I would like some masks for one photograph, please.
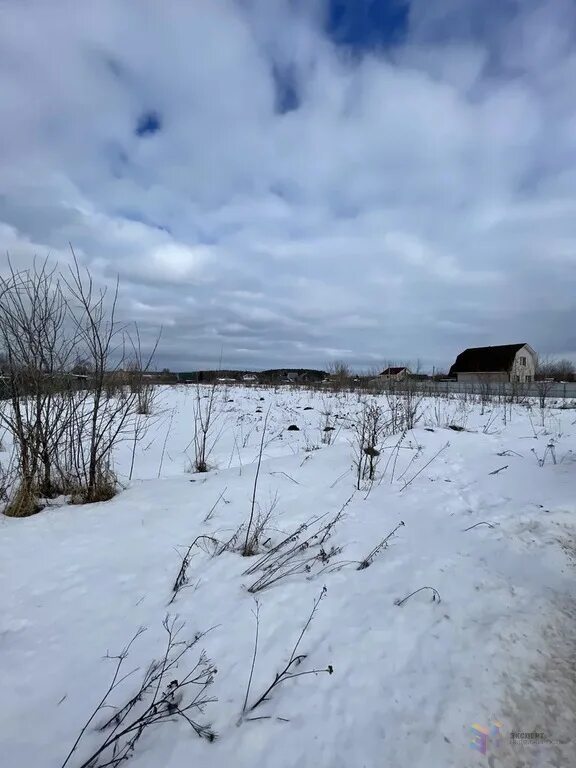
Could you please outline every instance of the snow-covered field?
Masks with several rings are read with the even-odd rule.
[[[126,489],[109,502],[84,506],[56,506],[27,519],[0,518],[0,764],[9,768],[59,768],[109,685],[116,662],[104,656],[119,654],[141,625],[148,629],[134,640],[122,671],[138,670],[115,688],[107,704],[121,706],[134,696],[149,662],[162,657],[166,645],[165,616],[177,617],[182,639],[210,630],[182,659],[173,677],[182,679],[204,649],[217,670],[204,713],[189,712],[198,724],[210,723],[218,738],[212,742],[198,736],[182,717],[145,729],[129,763],[136,768],[238,767],[425,768],[576,765],[576,605],[574,598],[576,543],[576,410],[517,406],[482,405],[457,398],[426,400],[415,429],[385,438],[376,481],[355,491],[351,425],[362,406],[356,394],[246,388],[220,390],[215,444],[207,474],[192,474],[194,389],[162,388],[145,437],[136,445],[131,482],[132,443],[120,445],[115,468]],[[260,592],[248,591],[267,572],[255,564],[304,522],[301,541],[334,518],[343,512],[320,546],[318,536],[279,572],[282,577]],[[272,511],[260,540],[260,555],[241,557],[238,544],[216,555],[219,544],[230,540],[250,515],[259,448],[266,416],[267,426],[256,493],[256,515]],[[107,736],[97,728],[115,712],[105,708],[92,722],[66,765],[78,768]],[[296,651],[306,656],[257,708],[249,710],[285,666],[323,588],[327,589]],[[186,585],[174,596],[172,588],[188,546],[201,535],[191,551]],[[259,606],[258,648],[246,710],[243,714],[255,643],[256,598]],[[545,734],[545,739],[513,740],[514,732]],[[403,521],[404,525],[370,558],[371,551]],[[326,418],[336,429],[324,433]]]

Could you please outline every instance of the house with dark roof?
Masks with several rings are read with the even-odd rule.
[[[411,375],[410,370],[406,367],[387,367],[378,377],[390,380],[400,380],[405,378]]]
[[[490,381],[497,382],[515,382],[522,383],[534,381],[537,363],[537,356],[533,348],[525,343],[473,348],[469,348],[460,353],[450,370],[450,376],[456,378],[460,382]]]

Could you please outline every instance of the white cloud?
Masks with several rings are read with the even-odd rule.
[[[555,346],[576,356],[576,338],[567,328],[576,308],[575,151],[576,10],[571,2],[494,3],[490,0],[411,0],[411,26],[403,43],[388,51],[347,51],[334,45],[321,28],[323,2],[295,3],[282,0],[168,2],[105,0],[80,13],[71,0],[0,5],[0,247],[18,261],[49,253],[66,260],[68,241],[101,280],[120,273],[125,306],[151,329],[160,320],[167,327],[160,352],[166,364],[184,368],[218,359],[222,345],[227,361],[253,365],[325,364],[327,354],[348,354],[355,362],[415,358],[446,365],[462,345],[527,339],[537,348]],[[161,131],[144,137],[134,135],[138,118],[152,109],[159,115]],[[279,77],[290,81],[297,108],[282,114],[275,86]]]

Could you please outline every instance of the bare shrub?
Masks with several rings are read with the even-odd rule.
[[[353,565],[356,566],[356,570],[363,570],[371,566],[374,560],[383,550],[387,549],[389,540],[395,535],[399,528],[403,527],[406,524],[401,520],[394,529],[385,537],[361,560],[350,560],[338,561],[330,563],[321,571],[326,571],[330,573],[341,570],[344,567]]]
[[[218,420],[222,413],[221,402],[218,397],[215,381],[206,391],[197,383],[193,408],[194,424],[194,435],[193,439],[194,451],[194,458],[193,465],[194,471],[201,473],[207,472],[209,468],[209,458],[216,445],[223,428],[218,424]]]
[[[246,529],[241,554],[246,557],[253,556],[259,554],[269,541],[268,531],[273,513],[278,503],[278,494],[277,491],[266,508],[262,509],[258,501],[256,504],[256,514],[251,514],[250,521],[245,527]]]
[[[88,271],[82,273],[73,253],[74,262],[66,275],[44,262],[16,273],[10,266],[7,276],[0,278],[0,353],[3,357],[8,405],[0,411],[0,421],[10,435],[17,459],[17,476],[13,484],[14,498],[9,500],[4,514],[23,516],[42,509],[42,500],[61,494],[72,494],[75,500],[89,502],[110,498],[117,491],[111,458],[115,445],[130,434],[136,396],[112,397],[107,389],[122,371],[125,349],[140,350],[129,330],[115,320],[118,289],[108,298],[105,290],[97,291]]]
[[[143,365],[140,340],[137,328],[136,331],[136,343],[134,351],[134,357],[126,364],[126,376],[129,388],[131,393],[136,396],[135,401],[135,412],[139,415],[151,415],[153,411],[157,394],[157,389],[153,382],[151,381],[147,372],[147,366]]]
[[[81,730],[60,768],[65,768],[80,746],[88,728],[95,720],[106,712],[106,719],[97,727],[102,736],[102,742],[88,757],[78,762],[78,768],[115,768],[132,756],[139,740],[145,731],[152,726],[173,721],[179,718],[186,722],[198,736],[212,742],[217,737],[209,724],[199,723],[195,718],[204,712],[207,705],[217,700],[206,695],[217,671],[203,650],[190,671],[183,676],[178,671],[182,663],[190,652],[207,633],[198,633],[190,640],[180,640],[180,635],[185,625],[167,616],[162,624],[167,634],[166,647],[161,658],[152,662],[146,670],[134,695],[121,707],[111,705],[110,696],[129,675],[122,675],[123,666],[132,645],[145,630],[140,628],[122,652],[116,656],[106,656],[116,662],[114,674],[108,688]],[[115,710],[111,717],[107,714],[109,709]]]
[[[247,522],[243,549],[241,553],[245,556],[249,556],[256,554],[261,535],[270,515],[264,516],[260,515],[255,519],[256,498],[258,482],[260,471],[267,426],[270,410],[269,406],[264,420],[260,442],[252,494],[250,514]]]
[[[395,382],[388,382],[386,389],[386,398],[388,409],[388,413],[390,429],[390,433],[393,434],[403,431],[404,427],[404,416],[401,402],[395,391],[394,386]]]
[[[535,387],[541,412],[542,426],[544,425],[544,413],[550,393],[554,390],[555,384],[554,379],[544,378],[538,378],[535,383]]]
[[[142,357],[138,329],[118,322],[116,318],[119,285],[117,281],[112,295],[108,299],[106,289],[97,290],[88,271],[81,272],[76,258],[66,282],[70,296],[69,303],[78,341],[82,346],[84,358],[89,361],[91,386],[78,400],[68,424],[68,453],[65,471],[72,486],[80,489],[79,497],[86,503],[110,497],[114,484],[111,457],[116,444],[132,436],[133,428],[132,417],[137,409],[138,393],[122,390],[123,397],[108,398],[106,392],[110,379],[120,379],[128,364],[128,351],[141,372],[148,370],[158,343],[157,339],[145,363]]]
[[[0,342],[7,379],[9,406],[0,410],[0,418],[11,437],[17,456],[18,476],[14,498],[6,505],[5,514],[15,516],[32,514],[40,509],[39,497],[56,495],[60,490],[55,477],[55,456],[66,420],[65,414],[71,401],[60,393],[72,384],[66,374],[73,361],[74,340],[65,335],[66,301],[58,274],[44,262],[22,272],[15,272],[10,263],[7,276],[0,278]]]
[[[331,559],[342,552],[342,547],[327,546],[327,542],[332,535],[337,524],[344,514],[346,508],[353,498],[353,493],[333,518],[326,520],[328,513],[301,524],[282,539],[245,571],[243,575],[253,575],[260,571],[261,575],[248,587],[248,592],[255,593],[262,591],[284,579],[299,573],[305,573],[311,576],[329,563]]]
[[[402,428],[409,430],[413,429],[422,416],[421,407],[423,396],[418,390],[417,382],[409,378],[402,381],[401,403],[402,413]]]
[[[481,376],[477,378],[476,384],[480,393],[481,411],[481,415],[484,415],[485,409],[493,400],[496,392],[496,382],[488,376]]]
[[[458,397],[452,400],[448,400],[444,398],[435,398],[432,410],[432,418],[428,419],[428,423],[434,426],[441,427],[457,427],[462,430],[466,429],[471,410],[466,398]]]
[[[364,401],[357,419],[353,424],[353,439],[352,444],[354,455],[353,461],[355,470],[356,482],[356,488],[360,489],[364,480],[374,481],[377,467],[381,456],[380,444],[390,427],[390,421],[386,419],[382,408],[375,402]]]
[[[320,442],[324,445],[331,445],[334,441],[335,435],[337,434],[336,423],[337,423],[333,413],[331,403],[325,399],[323,403],[323,407],[321,413],[321,418],[319,426],[320,432]]]
[[[327,370],[329,374],[331,386],[334,391],[338,391],[344,389],[349,385],[352,375],[349,365],[343,360],[333,360],[327,366]]]

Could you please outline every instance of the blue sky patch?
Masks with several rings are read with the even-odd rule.
[[[345,46],[358,53],[368,50],[388,47],[403,41],[408,28],[409,6],[407,0],[328,0],[328,6],[326,22],[326,31],[335,43]]]
[[[136,135],[140,137],[150,136],[161,130],[162,126],[162,122],[160,114],[156,111],[152,110],[145,112],[139,117],[135,131]]]

